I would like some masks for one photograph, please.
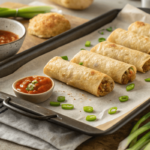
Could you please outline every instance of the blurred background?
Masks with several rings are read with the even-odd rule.
[[[137,7],[142,7],[142,3],[141,0],[94,0],[93,4],[88,8],[84,10],[74,10],[68,9],[66,8],[53,3],[51,3],[58,7],[57,8],[62,10],[64,14],[66,14],[76,16],[82,18],[89,19],[89,20],[104,13],[109,11],[110,10],[118,8],[123,8],[126,4],[130,4]],[[15,2],[19,3],[28,4],[34,1],[38,1],[36,0],[0,0],[0,4],[4,3],[5,2],[12,1],[10,2]],[[38,0],[41,2],[45,2],[45,3],[51,0]],[[142,0],[145,1],[150,1],[148,0]]]

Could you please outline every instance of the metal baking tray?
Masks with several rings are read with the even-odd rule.
[[[16,97],[0,92],[0,101],[3,101],[3,105],[10,109],[11,109],[21,114],[37,119],[47,120],[47,121],[58,124],[65,127],[78,131],[82,132],[82,133],[94,136],[95,135],[103,135],[110,134],[116,131],[123,126],[140,113],[145,109],[149,107],[150,105],[150,99],[149,99],[144,103],[127,115],[121,120],[106,130],[101,130],[95,127],[93,127],[63,115],[45,108],[26,101],[20,99]],[[109,23],[115,19],[117,15],[121,10],[122,9],[116,9],[108,12],[86,23],[57,36],[50,39],[21,53],[18,54],[1,62],[0,63],[0,78],[8,75],[12,73],[18,69],[20,67],[31,60],[43,54],[53,50],[63,45],[82,37],[88,34]],[[144,9],[138,8],[140,9],[150,14],[150,9]]]

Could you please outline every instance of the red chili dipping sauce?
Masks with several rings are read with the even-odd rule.
[[[42,93],[47,91],[51,88],[53,83],[52,83],[51,79],[47,77],[37,76],[30,76],[32,77],[28,77],[18,81],[15,85],[16,90],[20,92],[31,94],[37,94]]]
[[[7,31],[0,30],[0,44],[4,44],[12,42],[20,38],[19,37],[19,36],[11,32]]]

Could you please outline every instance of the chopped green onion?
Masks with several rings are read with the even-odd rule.
[[[87,121],[95,121],[96,120],[96,116],[94,115],[88,115],[86,118]]]
[[[86,50],[83,48],[79,49],[82,50]]]
[[[135,85],[134,83],[131,84],[126,87],[127,92],[128,91],[130,91],[134,89]]]
[[[70,110],[74,108],[74,105],[70,104],[62,104],[61,107],[62,105],[62,109]]]
[[[147,82],[150,82],[150,78],[148,78],[144,80]]]
[[[58,96],[57,101],[60,102],[64,102],[65,100],[65,96]]]
[[[105,33],[103,32],[99,33],[103,35]]]
[[[33,84],[39,83],[36,81],[38,80],[33,80],[32,83]]]
[[[134,70],[133,71],[135,70],[131,67],[130,69]]]
[[[106,41],[106,39],[104,38],[99,38],[98,41],[101,42]]]
[[[17,17],[21,17],[29,19],[32,18],[37,15],[43,13],[47,13],[51,11],[52,7],[48,6],[31,6],[27,7],[19,8],[18,10],[14,9],[6,8],[1,8],[0,6],[0,17],[16,17],[17,14]]]
[[[34,84],[30,83],[29,83],[26,89],[28,91],[33,91],[35,86]]]
[[[89,106],[84,106],[83,109],[85,112],[93,112],[93,107]]]
[[[122,96],[118,98],[120,99],[119,100],[122,102],[128,101],[129,97],[127,96]]]
[[[61,56],[62,59],[67,60],[68,60],[68,57],[66,56]]]
[[[150,112],[148,113],[141,118],[135,125],[131,131],[131,133],[129,134],[131,134],[136,131],[139,127],[141,123],[142,123],[147,119],[150,117]],[[129,148],[133,146],[137,141],[137,138],[135,138],[131,143],[129,147]]]
[[[112,27],[110,27],[106,29],[108,32],[112,32]]]
[[[109,109],[108,112],[110,114],[115,114],[117,111],[117,107],[113,107]]]
[[[131,134],[125,139],[121,142],[120,143],[118,149],[119,150],[125,150],[132,140],[136,138],[137,136],[138,138],[138,134],[139,135],[146,131],[150,129],[150,122],[148,122],[148,123],[141,127],[137,130],[135,131]]]
[[[80,62],[79,65],[83,65],[83,62]]]
[[[86,41],[85,45],[86,47],[90,47],[91,46],[91,42],[90,41]]]
[[[60,106],[60,102],[51,101],[50,104],[52,106]]]

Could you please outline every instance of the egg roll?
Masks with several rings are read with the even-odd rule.
[[[131,31],[139,35],[147,36],[150,37],[150,24],[138,21],[137,21],[133,23],[128,27],[128,31],[130,31],[131,33]]]
[[[113,90],[114,86],[114,82],[112,79],[112,78],[105,74],[89,68],[67,61],[58,56],[56,56],[49,61],[44,68],[44,73],[49,76],[60,81],[79,89],[86,91],[96,96],[103,96],[109,93]]]
[[[94,52],[101,55],[109,57],[113,59],[115,59],[126,63],[134,65],[138,71],[144,73],[148,71],[149,69],[150,71],[150,56],[147,54],[143,53],[139,51],[134,50],[123,46],[119,45],[106,41],[105,41],[103,42],[102,42],[93,47],[93,48],[89,51]]]
[[[107,41],[121,45],[132,49],[140,51],[145,53],[150,54],[150,38],[146,36],[142,36],[137,34],[136,33],[124,30],[124,29],[119,28],[115,30],[114,30],[107,39]]]
[[[128,64],[117,60],[115,60],[111,58],[104,56],[91,52],[84,50],[83,50],[78,53],[72,58],[71,62],[78,64],[81,62],[83,63],[83,66],[99,71],[106,74],[112,78],[115,82],[122,84],[128,84],[126,83],[131,82],[135,79],[136,75],[136,67],[133,65]]]

